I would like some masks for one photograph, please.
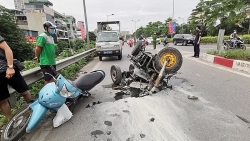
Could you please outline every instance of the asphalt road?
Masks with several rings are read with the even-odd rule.
[[[126,56],[133,50],[125,44],[123,52],[123,59],[119,61],[117,57],[105,58],[101,62],[96,58],[81,70],[88,71],[100,69],[106,71],[106,77],[103,82],[91,91],[92,95],[90,98],[82,100],[75,109],[73,118],[58,128],[53,128],[52,121],[54,115],[49,114],[36,130],[26,136],[21,140],[30,141],[103,141],[132,141],[143,140],[147,141],[151,140],[158,141],[166,140],[177,141],[223,141],[228,140],[243,141],[250,140],[250,125],[246,122],[250,120],[250,99],[249,74],[243,75],[236,71],[204,62],[199,59],[190,57],[193,55],[193,46],[177,46],[169,45],[180,50],[183,56],[183,64],[177,75],[171,82],[174,86],[174,90],[166,90],[152,96],[148,96],[141,98],[132,98],[126,97],[119,100],[115,100],[116,91],[104,87],[101,85],[108,85],[112,83],[109,72],[111,64],[117,64],[124,70],[128,70],[129,62]],[[201,53],[205,53],[208,50],[215,49],[215,46],[201,45]],[[158,45],[156,51],[149,45],[146,50],[156,53],[164,46]],[[199,100],[191,100],[187,98],[188,94],[198,96]],[[92,106],[92,102],[102,101],[102,103]],[[90,103],[91,108],[84,108]],[[156,120],[150,122],[151,117]],[[241,119],[236,116],[242,117]]]

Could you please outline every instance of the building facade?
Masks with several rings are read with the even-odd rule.
[[[28,0],[14,0],[15,9],[22,10],[26,9],[25,8],[25,3],[28,3],[30,1]]]

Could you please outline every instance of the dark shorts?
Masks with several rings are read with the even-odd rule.
[[[0,73],[0,101],[3,100],[4,100],[10,97],[10,95],[8,89],[8,85],[12,87],[14,89],[19,93],[22,93],[28,90],[29,89],[28,86],[19,71],[15,70],[15,73],[12,78],[8,79],[4,76],[6,76],[6,72]]]
[[[56,65],[48,66],[50,65],[44,65],[40,66],[41,68],[41,70],[43,73],[45,81],[50,81],[53,77],[47,74],[44,73],[48,73],[54,76],[55,78],[56,75],[51,67],[54,67],[55,71],[56,69]]]

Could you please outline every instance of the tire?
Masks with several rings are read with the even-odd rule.
[[[185,45],[183,46],[187,46],[187,41],[185,40],[183,44]]]
[[[177,43],[178,42],[174,41],[174,45],[177,45]]]
[[[16,141],[23,137],[26,133],[26,129],[28,125],[28,122],[30,119],[32,111],[29,107],[30,106],[26,105],[24,106],[19,110],[17,112],[8,123],[7,123],[5,128],[2,133],[1,137],[1,141]],[[13,126],[14,122],[13,119],[17,119],[18,121],[19,122],[20,122],[18,126],[21,125],[23,126],[21,128],[17,130],[17,132],[14,136],[10,137],[8,137],[8,132],[14,125]],[[20,118],[22,118],[22,120],[18,120]],[[27,120],[26,121],[24,124],[23,121],[24,121]],[[25,120],[23,120],[24,118]]]
[[[131,55],[135,56],[138,55],[139,51],[140,52],[142,45],[142,41],[138,41],[137,44],[136,44],[131,52]]]
[[[122,58],[122,54],[120,55],[118,55],[118,59],[121,60]]]
[[[114,84],[117,85],[121,82],[122,78],[122,73],[120,67],[115,65],[112,65],[110,71],[111,78]]]
[[[239,45],[241,46],[241,49],[246,50],[246,45],[244,44]]]
[[[161,70],[165,60],[168,57],[170,57],[170,61],[166,68],[165,67],[165,72],[166,74],[175,73],[180,69],[182,65],[183,59],[182,55],[176,48],[168,47],[169,48],[164,48],[161,50],[159,52],[156,56],[155,61],[155,67],[158,72],[160,72],[160,70]]]
[[[102,56],[99,56],[99,61],[102,61]]]

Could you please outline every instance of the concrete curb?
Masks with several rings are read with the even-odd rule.
[[[250,62],[246,61],[238,60],[231,59],[227,59],[222,57],[217,56],[208,54],[204,53],[206,54],[202,54],[201,59],[207,62],[220,65],[230,68],[237,69],[237,70],[246,72],[250,73]]]

